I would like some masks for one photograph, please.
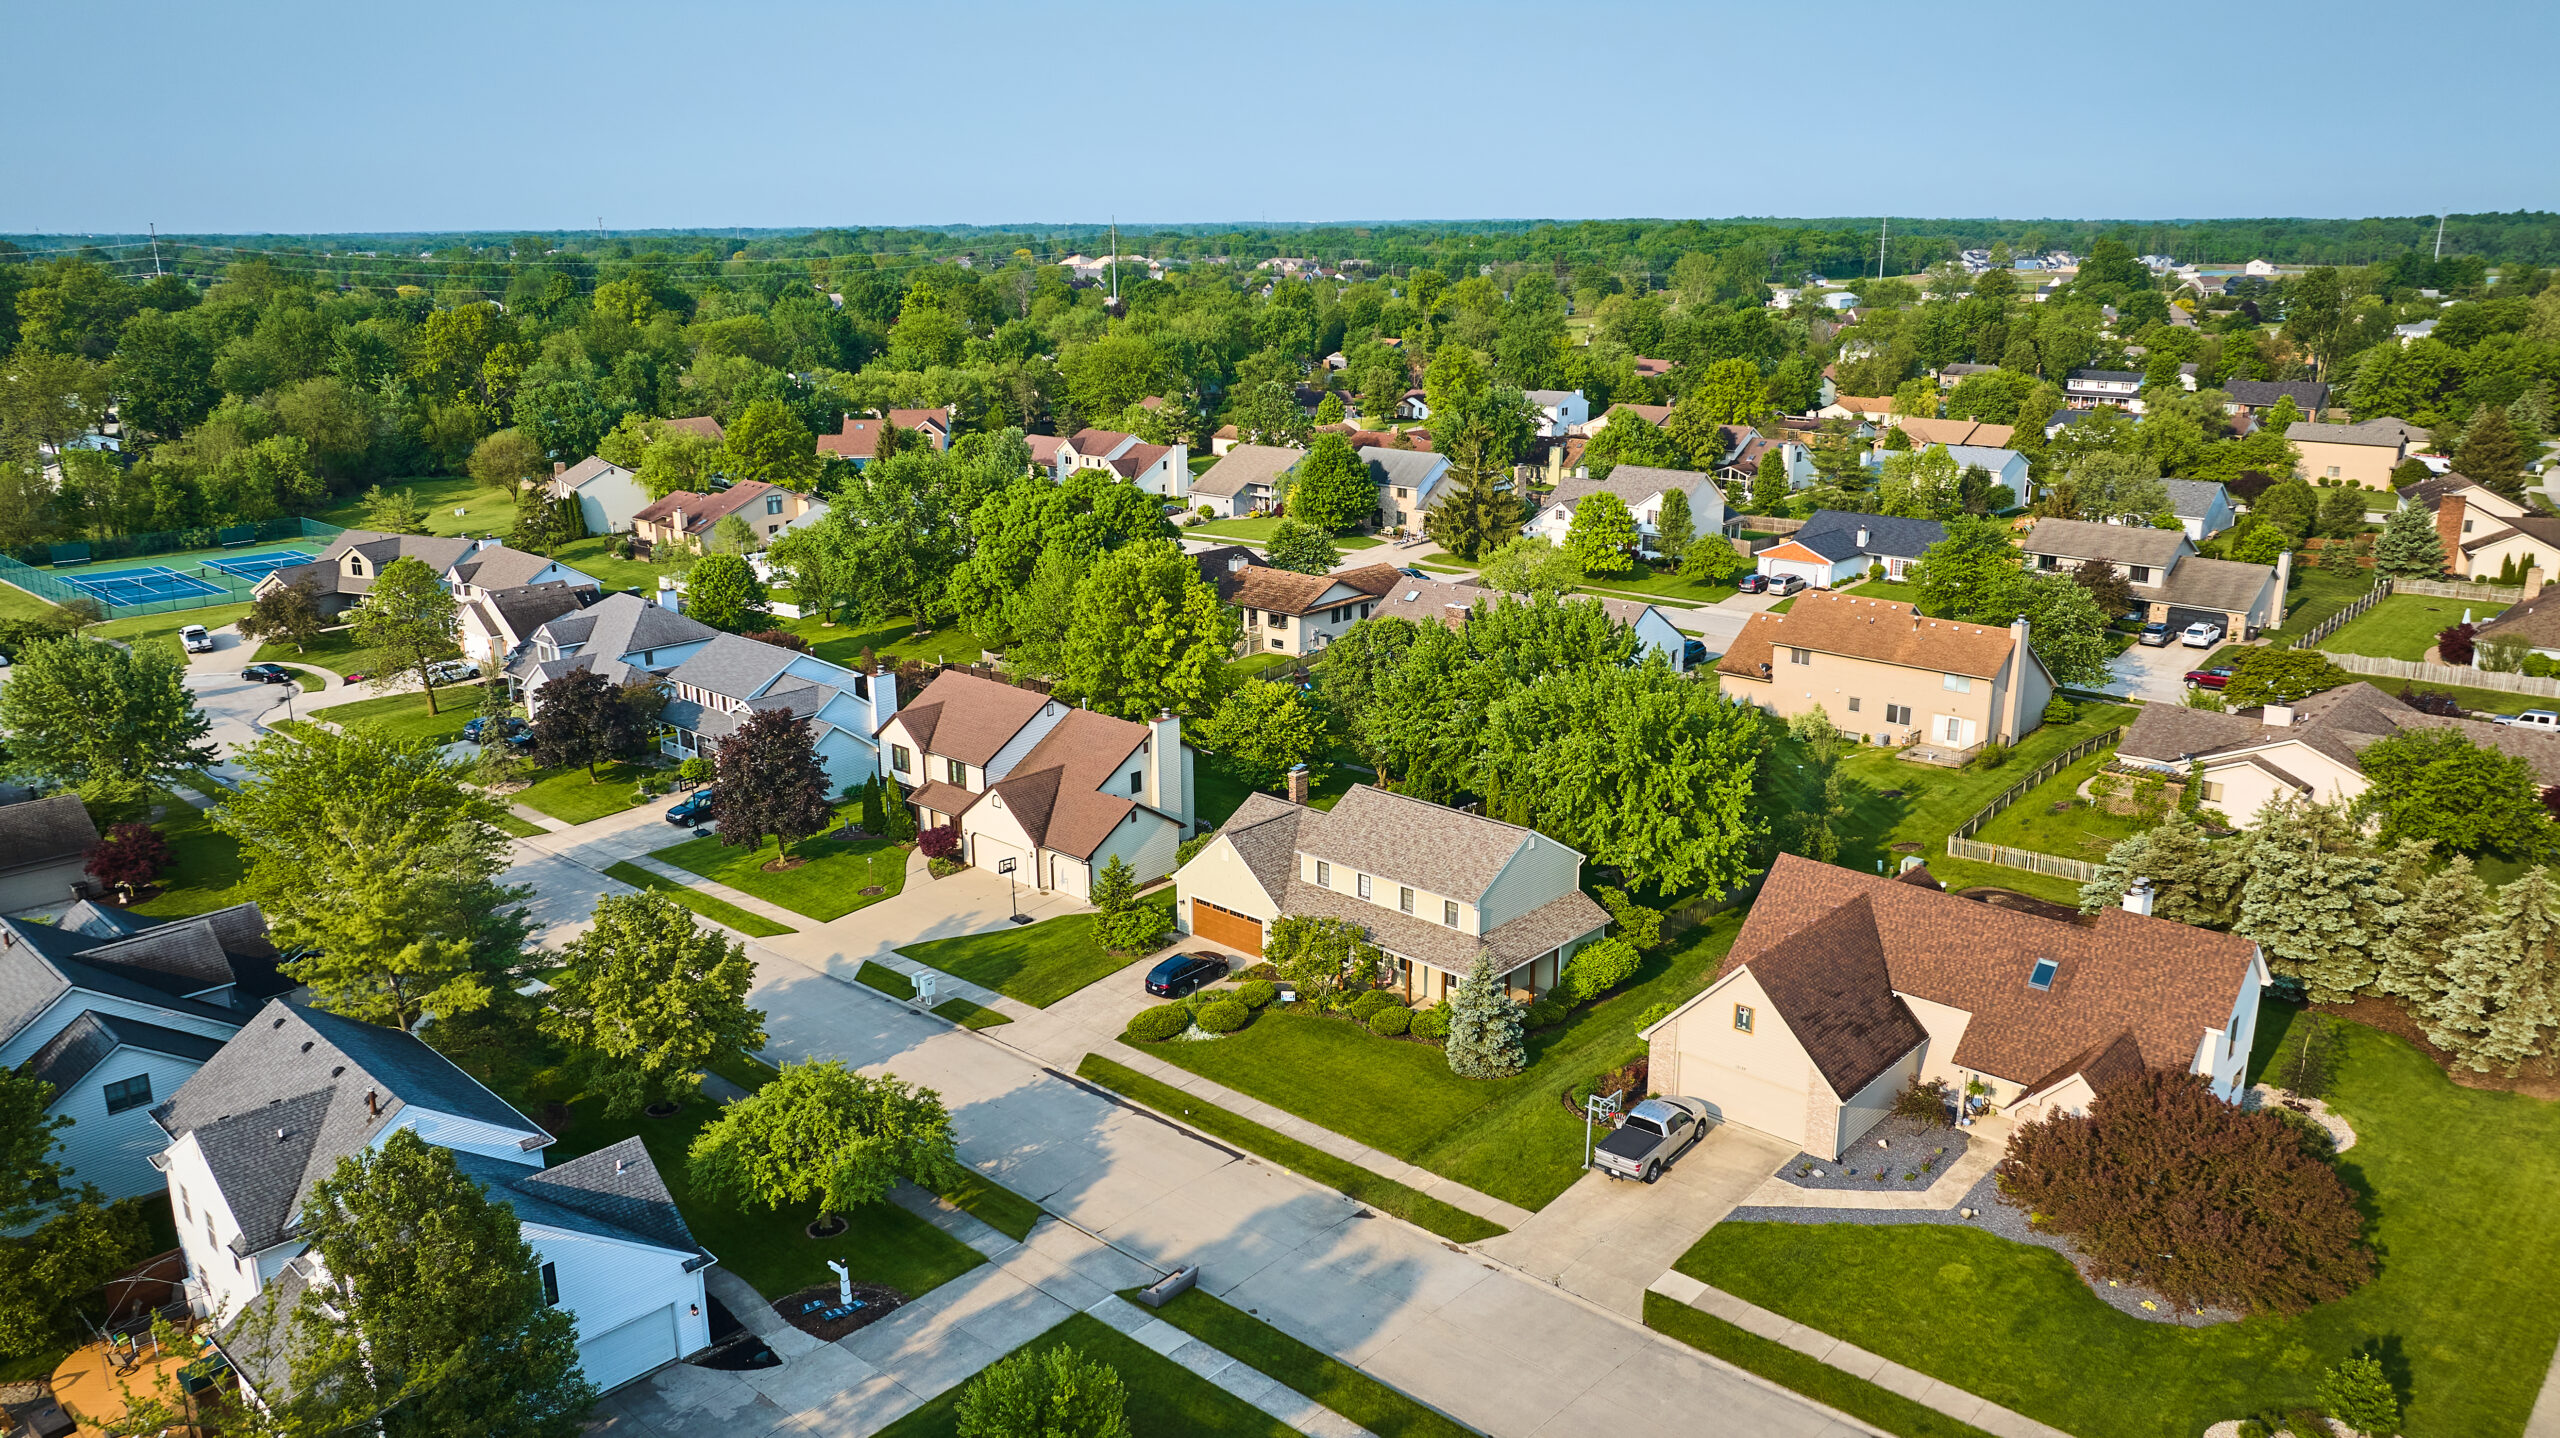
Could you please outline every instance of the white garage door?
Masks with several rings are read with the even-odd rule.
[[[1735,1123],[1801,1145],[1805,1142],[1806,1102],[1805,1094],[1691,1053],[1683,1055],[1681,1079],[1684,1092],[1713,1105],[1717,1121]]]
[[[581,1365],[588,1379],[600,1389],[611,1389],[677,1358],[675,1309],[672,1304],[612,1329],[580,1345]]]

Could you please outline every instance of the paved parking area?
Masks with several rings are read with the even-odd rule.
[[[2150,702],[2177,704],[2184,703],[2184,673],[2202,664],[2212,650],[2190,649],[2174,642],[2164,647],[2133,646],[2114,661],[2116,679],[2105,687],[2106,693],[2137,698]]]

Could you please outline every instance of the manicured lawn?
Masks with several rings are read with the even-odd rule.
[[[165,816],[155,823],[173,851],[174,864],[159,877],[163,892],[131,907],[139,913],[165,918],[203,913],[246,901],[245,863],[237,840],[211,825],[210,811],[197,809],[174,795],[164,795]]]
[[[49,601],[5,582],[0,582],[0,620],[33,621],[46,617],[55,607]]]
[[[84,636],[136,644],[164,642],[174,645],[178,631],[189,624],[200,624],[210,631],[234,622],[248,612],[249,606],[245,603],[166,613],[117,618],[111,607],[107,621],[82,630]]]
[[[520,838],[537,836],[549,831],[502,809],[491,818],[492,825],[512,837]]]
[[[1991,1438],[1985,1431],[1799,1352],[1655,1292],[1644,1294],[1644,1321],[1648,1327],[1903,1438]]]
[[[2504,612],[2508,606],[2396,593],[2323,640],[2320,647],[2332,651],[2415,661],[2421,660],[2441,630],[2461,623],[2467,612],[2479,623]]]
[[[365,725],[378,734],[397,739],[429,738],[443,744],[462,740],[464,727],[480,713],[477,689],[469,686],[447,686],[437,691],[438,712],[430,713],[426,695],[418,692],[394,693],[313,710],[307,717],[336,722],[343,726]]]
[[[1397,1390],[1301,1342],[1207,1292],[1193,1288],[1155,1310],[1158,1317],[1383,1438],[1474,1438],[1475,1431],[1413,1400]],[[1134,1301],[1134,1291],[1121,1295]]]
[[[653,853],[650,857],[747,893],[819,922],[830,921],[900,892],[905,878],[907,850],[891,841],[874,839],[853,843],[831,838],[807,839],[791,846],[792,857],[802,861],[789,871],[775,872],[761,867],[774,857],[770,845],[747,851],[723,845],[718,836],[693,839]]]
[[[1204,753],[1194,772],[1194,800],[1202,821],[1220,825],[1242,805],[1252,788],[1228,772],[1213,755]],[[1310,787],[1309,806],[1328,811],[1352,784],[1370,777],[1336,762],[1329,773]]]
[[[2375,581],[2372,572],[2360,569],[2295,568],[2287,591],[2285,623],[2265,634],[2280,647],[2290,643],[2343,607],[2370,592]]]
[[[409,490],[428,512],[424,522],[429,533],[442,536],[495,534],[502,537],[514,529],[519,505],[514,495],[478,484],[467,476],[425,476],[381,481],[386,491]],[[364,508],[360,491],[356,496],[315,514],[313,518],[345,528],[363,528]]]
[[[596,536],[562,545],[554,556],[559,562],[595,578],[608,590],[635,590],[646,594],[655,592],[658,578],[671,572],[669,565],[614,557],[612,551],[620,536]]]
[[[619,861],[602,871],[609,877],[644,891],[663,895],[705,918],[754,937],[767,937],[798,932],[792,928],[772,921],[715,897],[661,876],[628,861]],[[543,832],[533,826],[527,825],[535,833]]]
[[[1019,1242],[1026,1237],[1044,1212],[1038,1205],[972,1171],[957,1184],[941,1192],[940,1196]]]
[[[1209,1434],[1243,1438],[1296,1438],[1293,1429],[1090,1316],[1079,1312],[1024,1346],[1024,1350],[1042,1354],[1062,1344],[1115,1369],[1126,1389],[1126,1420],[1133,1438],[1189,1438]],[[966,1382],[944,1392],[878,1433],[880,1438],[955,1438],[959,1431],[957,1405],[969,1386]]]
[[[1214,537],[1258,546],[1267,544],[1280,521],[1278,517],[1219,520],[1191,527],[1185,531],[1186,535]],[[1346,552],[1379,546],[1383,541],[1373,536],[1349,534],[1333,536],[1333,542],[1337,549]]]
[[[2112,756],[2113,750],[2099,750],[2073,764],[1993,818],[1974,836],[1983,841],[2096,863],[2119,841],[2154,826],[2159,819],[2117,814],[2077,796],[2078,785],[2096,776]],[[2135,780],[2118,775],[2119,795],[2132,794]],[[2061,813],[2052,812],[2052,805],[2067,802],[2073,806]],[[2160,802],[2163,817],[2168,807],[2165,792]]]
[[[1041,1009],[1132,962],[1134,957],[1106,951],[1094,938],[1095,914],[1073,914],[990,933],[919,942],[898,950],[909,958]],[[1171,932],[1172,890],[1165,889],[1145,900],[1165,910],[1167,934]]]
[[[354,641],[352,627],[342,626],[322,631],[300,650],[289,642],[270,641],[261,644],[252,657],[253,662],[274,662],[308,664],[342,673],[364,666],[357,661],[367,652]]]
[[[1628,574],[1592,577],[1584,587],[1587,591],[1617,597],[1635,597],[1689,605],[1705,605],[1731,596],[1738,591],[1732,583],[1708,583],[1696,577],[1655,571],[1647,567]]]
[[[858,982],[903,1002],[915,998],[915,986],[912,978],[906,974],[866,960],[858,968],[856,978]]]
[[[2406,1438],[2519,1434],[2560,1338],[2560,1306],[2548,1301],[2547,1276],[2560,1261],[2560,1209],[2547,1200],[2560,1178],[2560,1106],[2525,1096],[2458,1088],[2409,1044],[2371,1029],[2351,1027],[2330,1102],[2360,1135],[2339,1166],[2374,1220],[2369,1235],[2382,1260],[2377,1278],[2351,1296],[2298,1317],[2263,1317],[2197,1330],[2129,1319],[2095,1299],[2059,1255],[1971,1229],[1726,1223],[1710,1231],[1678,1266],[1685,1273],[2019,1411],[2090,1438],[2193,1434],[2219,1419],[2310,1402],[2320,1373],[2355,1349],[2377,1342],[2408,1399]],[[2299,1011],[2270,1002],[2262,1012],[2255,1059],[2263,1069]]]
[[[984,657],[978,640],[957,624],[947,624],[918,636],[912,623],[902,618],[882,624],[846,623],[831,626],[812,616],[781,621],[778,626],[807,640],[814,655],[848,669],[860,669],[865,648],[883,663],[912,660],[946,663],[976,663]]]
[[[1507,1231],[1496,1224],[1297,1140],[1096,1054],[1087,1054],[1076,1068],[1078,1076],[1225,1140],[1365,1204],[1457,1242],[1475,1242]]]
[[[584,767],[545,771],[527,787],[509,797],[514,801],[569,824],[580,824],[640,806],[633,797],[638,779],[650,770],[635,764],[610,762],[598,767],[592,780]]]
[[[936,1005],[932,1012],[973,1031],[1009,1024],[1012,1020],[1001,1012],[975,1003],[969,999],[955,997]]]

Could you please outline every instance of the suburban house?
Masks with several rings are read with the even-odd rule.
[[[599,596],[595,589],[553,581],[491,592],[458,605],[458,640],[464,655],[482,666],[502,668],[511,663],[542,625],[594,603]]]
[[[2150,621],[2165,622],[2175,631],[2202,620],[2221,626],[2231,640],[2243,640],[2282,623],[2291,560],[2288,552],[2273,567],[2199,557],[2185,531],[2047,518],[2038,520],[2022,543],[2030,566],[2048,572],[2071,570],[2092,559],[2104,560],[2125,574],[2137,602],[2145,607]]]
[[[2171,512],[2176,515],[2189,539],[2200,542],[2232,526],[2237,521],[2227,488],[2218,482],[2168,479],[2162,482],[2168,494]]]
[[[665,730],[660,751],[676,758],[707,756],[751,714],[785,708],[811,727],[815,750],[836,793],[861,784],[880,771],[875,735],[897,710],[897,685],[893,673],[860,674],[805,653],[730,634],[716,634],[690,652],[664,675],[662,686],[669,698],[658,719]]]
[[[2125,407],[2139,412],[2139,395],[2145,376],[2138,371],[2116,371],[2092,369],[2080,369],[2069,372],[2064,385],[2065,400],[2067,407],[2085,409],[2104,404]]]
[[[1202,579],[1223,596],[1238,574],[1246,568],[1265,565],[1266,561],[1259,552],[1248,546],[1237,544],[1226,544],[1192,552],[1191,557],[1198,567]]]
[[[1848,418],[1871,424],[1883,424],[1893,418],[1892,396],[1857,396],[1837,394],[1814,412],[1816,418]]]
[[[2289,396],[2306,418],[2315,419],[2329,404],[2333,388],[2328,384],[2310,381],[2262,381],[2230,379],[2218,386],[2229,396],[2224,410],[2229,414],[2263,415]]]
[[[2295,446],[2300,457],[2294,476],[2317,482],[2324,479],[2355,483],[2370,489],[2392,490],[2391,472],[2411,454],[2413,440],[2420,448],[2427,442],[2427,432],[2388,417],[2355,424],[2335,424],[2299,421],[2288,427],[2285,438]]]
[[[1402,618],[1416,623],[1437,623],[1454,630],[1462,628],[1479,604],[1518,602],[1519,596],[1483,587],[1473,582],[1461,583],[1403,576],[1376,604],[1377,616]],[[1646,602],[1568,593],[1559,597],[1562,603],[1597,603],[1609,617],[1632,628],[1639,643],[1638,655],[1659,654],[1673,669],[1685,672],[1690,668],[1687,653],[1688,637],[1662,610]]]
[[[719,636],[721,632],[633,593],[619,593],[539,625],[507,671],[532,714],[538,706],[543,685],[574,671],[592,670],[617,685],[648,681],[671,671]]]
[[[809,496],[760,481],[745,481],[707,495],[677,490],[636,512],[632,525],[635,540],[653,547],[664,544],[704,550],[720,522],[733,516],[745,523],[759,544],[769,542],[815,502]]]
[[[1024,440],[1030,451],[1032,471],[1055,478],[1061,473],[1060,455],[1067,441],[1058,435],[1026,434]]]
[[[2029,462],[2024,455],[2012,449],[1973,444],[1946,444],[1945,449],[1961,468],[1979,468],[1990,474],[1993,483],[2006,487],[2022,501],[2030,493]]]
[[[691,434],[716,442],[723,442],[725,438],[724,428],[715,416],[695,416],[667,419],[659,422],[668,431]]]
[[[1929,547],[1945,538],[1944,526],[1936,521],[1819,510],[1793,534],[1755,555],[1758,572],[1771,577],[1796,575],[1817,588],[1828,589],[1861,582],[1880,566],[1886,578],[1901,582]]]
[[[457,601],[466,603],[497,591],[554,582],[591,590],[601,588],[597,579],[549,558],[510,549],[494,539],[387,534],[349,528],[334,539],[314,562],[276,569],[255,583],[252,596],[262,596],[286,587],[309,583],[321,614],[332,618],[360,602],[385,567],[403,558],[416,558],[427,566]]]
[[[630,531],[634,516],[651,501],[634,472],[592,455],[574,466],[555,461],[551,478],[544,482],[543,495],[552,500],[575,499],[585,533],[589,536]]]
[[[1417,388],[1408,390],[1397,403],[1392,418],[1397,421],[1408,422],[1427,422],[1431,414],[1424,390]]]
[[[1729,457],[1718,471],[1719,478],[1729,484],[1749,484],[1755,481],[1763,465],[1778,465],[1786,475],[1790,490],[1810,488],[1820,480],[1820,473],[1814,462],[1810,448],[1802,439],[1783,431],[1775,437],[1755,432]]]
[[[2475,640],[2486,640],[2503,636],[2521,636],[2534,652],[2550,658],[2560,658],[2560,590],[2548,589],[2529,579],[2520,592],[2524,597],[2500,614],[2477,625]]]
[[[1809,590],[1784,614],[1755,612],[1714,668],[1724,695],[1786,718],[1818,708],[1843,732],[1890,747],[1920,741],[1961,754],[1987,742],[2014,743],[2039,726],[2056,684],[2031,649],[2024,617],[2003,628],[1928,618],[1912,605]]]
[[[2418,506],[2432,512],[2451,575],[2463,578],[2521,577],[2528,568],[2560,569],[2560,565],[2540,564],[2546,554],[2560,558],[2560,528],[2554,521],[2459,474],[2447,472],[2399,491],[2401,507]]]
[[[1056,477],[1062,481],[1077,468],[1098,468],[1110,471],[1147,492],[1171,499],[1183,499],[1189,491],[1188,449],[1183,445],[1152,445],[1122,433],[1088,428],[1080,431],[1059,446],[1056,456]]]
[[[1188,500],[1196,507],[1207,507],[1222,518],[1237,518],[1272,509],[1279,478],[1305,457],[1306,451],[1300,448],[1239,443],[1229,447],[1209,469],[1191,482]]]
[[[1484,954],[1515,997],[1530,998],[1554,986],[1566,960],[1605,933],[1609,914],[1579,889],[1582,855],[1536,831],[1357,783],[1328,812],[1256,791],[1176,876],[1176,920],[1186,934],[1259,957],[1272,923],[1283,916],[1337,918],[1356,923],[1386,956],[1388,984],[1419,1005],[1450,997]]]
[[[1441,485],[1451,466],[1447,457],[1426,451],[1372,445],[1361,447],[1358,451],[1378,488],[1380,524],[1389,529],[1418,530],[1427,511],[1439,503],[1448,491]]]
[[[78,794],[64,793],[0,806],[0,914],[48,906],[79,897],[89,886],[85,867],[89,852],[100,844],[101,836]]]
[[[1951,390],[1964,379],[1979,374],[1998,372],[1999,366],[1973,363],[1951,363],[1937,371],[1936,377],[1941,390]]]
[[[1588,401],[1581,391],[1531,390],[1526,392],[1526,398],[1538,414],[1534,434],[1545,437],[1560,437],[1591,420]]]
[[[1116,856],[1130,865],[1141,885],[1161,879],[1175,869],[1177,848],[1194,828],[1195,756],[1182,738],[1180,718],[1165,713],[1144,725],[1072,706],[1047,694],[947,669],[882,727],[877,736],[890,775],[902,785],[923,829],[957,824],[962,834],[962,857],[971,865],[1078,899],[1089,897],[1093,877]]]
[[[2325,803],[2356,798],[2368,785],[2356,757],[2370,744],[2407,730],[2451,731],[2475,744],[2526,760],[2543,786],[2560,785],[2560,736],[2519,726],[2424,714],[2368,683],[2354,682],[2316,694],[2291,705],[2223,713],[2158,704],[2144,705],[2119,747],[2119,759],[2181,776],[2201,765],[2203,802],[2239,824],[2249,824],[2269,800],[2300,798]]]
[[[412,1035],[281,998],[258,1009],[236,1036],[150,1114],[167,1141],[153,1162],[165,1177],[186,1265],[189,1304],[222,1327],[217,1339],[251,1400],[289,1378],[289,1367],[245,1311],[262,1294],[288,1306],[312,1283],[317,1259],[299,1236],[298,1219],[317,1182],[332,1175],[340,1159],[379,1146],[400,1129],[447,1151],[492,1200],[510,1205],[540,1265],[545,1297],[573,1315],[583,1373],[598,1388],[611,1389],[710,1345],[703,1270],[717,1260],[694,1240],[641,1140],[633,1137],[551,1168],[543,1160],[554,1137]]]
[[[1397,567],[1382,563],[1321,575],[1309,575],[1264,564],[1239,567],[1214,582],[1223,601],[1240,611],[1244,646],[1248,652],[1307,656],[1320,652],[1356,623],[1370,617],[1379,599],[1405,579]]]
[[[1636,356],[1631,359],[1639,378],[1660,378],[1668,375],[1674,366],[1673,361]]]
[[[1628,402],[1621,402],[1612,405],[1608,410],[1577,428],[1576,432],[1586,437],[1595,437],[1611,424],[1624,420],[1640,420],[1659,429],[1673,411],[1673,405],[1651,405]]]
[[[1533,513],[1522,531],[1562,545],[1582,500],[1602,491],[1616,495],[1627,506],[1635,521],[1643,554],[1658,554],[1660,512],[1666,496],[1675,491],[1688,495],[1692,540],[1703,535],[1713,542],[1725,522],[1725,503],[1721,486],[1707,473],[1624,464],[1613,467],[1607,479],[1574,478],[1559,482]]]
[[[2198,1073],[2224,1101],[2239,1101],[2268,970],[2253,941],[2151,917],[2149,889],[2138,884],[2123,905],[2069,921],[1997,907],[1944,892],[1923,866],[1889,879],[1779,854],[1714,983],[1640,1033],[1650,1043],[1652,1087],[1705,1100],[1717,1120],[1761,1131],[1834,1162],[1890,1111],[1895,1096],[1916,1080],[1941,1080],[1958,1095],[1981,1083],[1989,1106],[2021,1122],[2088,1110],[2096,1096],[2152,1070]]]
[[[1911,440],[1913,448],[1925,448],[1931,445],[1968,446],[2005,450],[2011,444],[2015,431],[2014,427],[1965,419],[1943,419],[1912,417],[1895,417],[1891,422]]]
[[[948,449],[951,432],[951,413],[949,407],[920,409],[891,409],[885,418],[845,416],[838,434],[818,436],[816,444],[817,453],[845,459],[862,468],[877,457],[881,431],[890,426],[919,433],[933,450]]]
[[[147,1110],[173,1093],[269,999],[290,989],[258,906],[247,903],[175,920],[150,917],[83,900],[51,923],[0,917],[0,1070],[21,1070],[53,1086],[45,1113],[74,1121],[58,1135],[75,1182],[96,1184],[111,1200],[145,1195],[163,1186],[150,1160],[165,1144]]]

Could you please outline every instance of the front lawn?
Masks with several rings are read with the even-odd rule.
[[[1575,1011],[1565,1024],[1527,1035],[1528,1069],[1499,1082],[1462,1079],[1450,1071],[1441,1048],[1416,1041],[1379,1038],[1347,1020],[1267,1009],[1244,1030],[1218,1042],[1176,1042],[1135,1045],[1150,1055],[1275,1105],[1313,1123],[1525,1208],[1539,1209],[1581,1177],[1584,1126],[1557,1098],[1564,1089],[1644,1055],[1635,1020],[1653,1005],[1688,998],[1716,970],[1739,927],[1738,917],[1722,915],[1645,958],[1634,980],[1608,999]]]
[[[1133,1438],[1191,1438],[1208,1433],[1234,1438],[1296,1438],[1293,1429],[1088,1314],[1078,1313],[1024,1345],[1022,1351],[1042,1354],[1062,1344],[1115,1369],[1125,1389],[1128,1430]],[[970,1384],[964,1380],[879,1432],[879,1438],[958,1438],[958,1403]]]
[[[444,536],[507,534],[514,530],[519,503],[512,493],[480,485],[468,476],[424,476],[380,481],[386,491],[408,490],[428,512],[423,523],[430,534]],[[315,514],[313,518],[344,528],[363,528],[365,515],[361,490],[356,496]]]
[[[198,809],[172,794],[162,794],[165,816],[154,822],[172,851],[174,863],[159,876],[160,894],[132,906],[134,911],[160,918],[173,918],[208,912],[247,901],[244,860],[238,840],[212,826],[209,810]]]
[[[1190,527],[1185,531],[1186,535],[1209,536],[1257,546],[1267,545],[1281,520],[1277,517],[1267,517],[1218,520]],[[1337,549],[1345,552],[1376,547],[1385,542],[1374,536],[1359,534],[1332,535],[1332,542]]]
[[[2401,1432],[2412,1438],[2520,1434],[2560,1337],[2560,1307],[2547,1300],[2547,1276],[2560,1261],[2560,1208],[2547,1200],[2560,1178],[2560,1106],[2520,1095],[2456,1087],[2412,1045],[2374,1030],[2351,1026],[2330,1102],[2360,1137],[2339,1164],[2373,1220],[2369,1235],[2382,1260],[2377,1278],[2349,1297],[2302,1315],[2191,1329],[2134,1320],[2098,1301],[2059,1255],[1965,1227],[1726,1223],[1710,1231],[1677,1266],[1684,1273],[2023,1413],[2090,1438],[2194,1434],[2222,1418],[2310,1403],[2319,1374],[2349,1353],[2375,1343],[2410,1404]],[[2262,1012],[2255,1058],[2263,1070],[2299,1011],[2270,1002]]]
[[[2504,612],[2508,606],[2415,595],[2392,594],[2321,642],[2321,649],[2418,662],[2435,643],[2438,632],[2461,623],[2466,612],[2480,623]]]
[[[1583,587],[1587,592],[1620,598],[1634,598],[1686,605],[1706,605],[1734,595],[1738,591],[1733,583],[1709,583],[1695,576],[1655,571],[1649,568],[1640,568],[1631,574],[1592,576]]]
[[[890,840],[872,839],[852,842],[831,838],[812,838],[789,846],[797,866],[779,873],[762,867],[775,856],[769,843],[750,851],[724,845],[717,835],[693,839],[652,853],[652,858],[749,894],[821,923],[833,920],[901,892],[909,851]]]
[[[797,930],[770,920],[693,888],[652,872],[628,861],[619,861],[602,870],[607,876],[646,892],[659,894],[708,919],[753,937],[768,937],[793,933]]]
[[[430,713],[426,694],[404,691],[313,710],[307,717],[353,727],[360,724],[383,736],[396,739],[430,738],[442,745],[462,740],[465,726],[480,713],[476,686],[444,686],[437,691],[438,712]]]
[[[897,952],[930,967],[1004,994],[1041,1009],[1132,962],[1133,956],[1108,952],[1093,937],[1097,915],[1083,912],[981,934],[926,941],[909,945]],[[1173,891],[1167,888],[1143,900],[1164,910],[1165,933],[1172,934]]]
[[[2156,825],[2169,808],[2164,791],[2159,815],[2149,818],[2113,813],[2092,800],[2078,798],[2078,786],[2098,775],[2115,752],[2102,749],[2082,758],[2024,796],[1983,826],[1975,836],[1979,840],[2092,863],[2101,861],[2114,844]],[[2119,796],[2131,795],[2137,781],[2130,776],[2116,775]],[[2070,805],[2061,813],[2053,812],[2056,804]]]
[[[299,649],[288,641],[264,641],[251,657],[253,662],[274,662],[307,664],[343,673],[363,666],[359,662],[359,656],[369,657],[366,650],[354,641],[352,627],[343,626],[324,630]]]
[[[527,787],[508,798],[568,824],[579,824],[641,806],[633,796],[639,779],[651,770],[633,763],[609,762],[598,767],[592,782],[586,768],[576,767],[544,771]]]

